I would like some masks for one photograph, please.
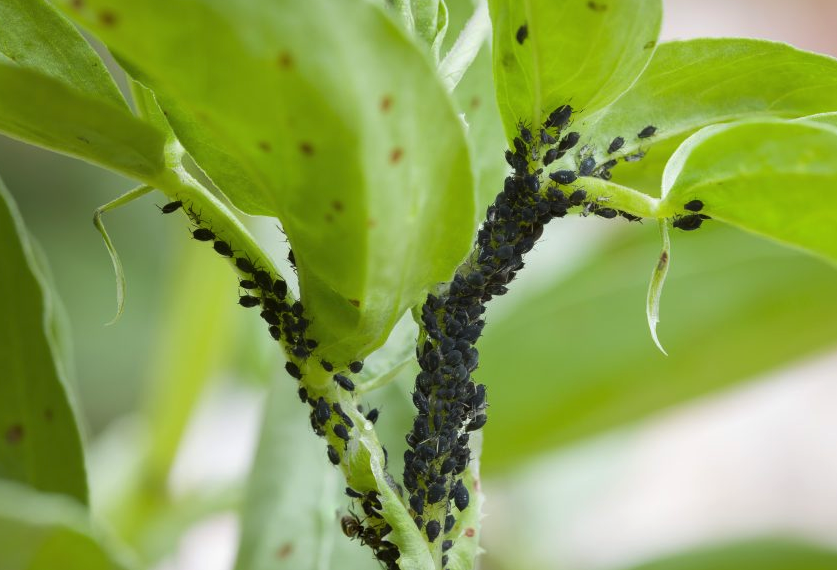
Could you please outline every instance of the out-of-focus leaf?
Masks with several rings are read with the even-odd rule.
[[[837,59],[799,50],[785,44],[753,39],[695,39],[661,44],[642,75],[631,88],[614,103],[582,120],[581,127],[594,136],[592,144],[602,152],[616,136],[624,136],[626,143],[619,155],[643,150],[649,153],[642,161],[620,165],[613,170],[613,181],[655,193],[665,164],[671,154],[686,137],[701,127],[737,119],[771,116],[789,118],[837,110]],[[638,139],[636,135],[647,125],[657,126],[658,131],[652,138]]]
[[[494,70],[499,106],[508,138],[515,136],[519,120],[538,126],[557,106],[569,103],[576,109],[591,114],[616,99],[636,80],[653,53],[661,23],[662,9],[660,0],[624,0],[617,2],[577,0],[489,0],[494,34]]]
[[[619,233],[610,247],[573,274],[563,276],[493,319],[489,309],[486,335],[478,345],[483,359],[477,377],[487,384],[490,405],[483,459],[483,469],[496,470],[518,463],[521,458],[610,429],[685,400],[739,383],[761,372],[833,345],[837,336],[837,273],[828,265],[784,247],[719,224],[708,223],[698,232],[671,236],[676,253],[666,283],[665,318],[660,329],[670,356],[663,356],[648,339],[643,311],[648,279],[648,263],[659,253],[659,236],[653,224],[632,227],[633,233]]]
[[[759,234],[812,251],[837,263],[837,128],[819,123],[805,122],[785,122],[776,120],[714,126],[705,128],[688,139],[672,157],[663,176],[663,200],[660,213],[690,214],[682,208],[689,201],[699,199],[705,204],[701,213]]]
[[[323,356],[342,363],[379,345],[405,309],[416,303],[429,285],[447,278],[468,250],[473,230],[473,186],[465,138],[447,95],[426,57],[378,7],[368,3],[334,3],[323,0],[266,2],[89,0],[78,11],[69,0],[62,3],[71,15],[92,28],[126,62],[132,75],[153,89],[183,145],[234,204],[249,213],[278,216],[295,251],[303,300]],[[117,25],[107,27],[95,15],[108,9]]]
[[[8,570],[119,570],[123,568],[99,542],[92,531],[86,510],[79,504],[66,496],[40,493],[30,488],[7,481],[0,481],[0,568]]]
[[[780,538],[773,539],[765,538],[748,542],[715,546],[673,556],[631,568],[631,570],[831,570],[837,567],[837,552],[820,547]]]
[[[164,134],[133,116],[127,108],[115,105],[76,90],[59,80],[29,69],[0,63],[0,132],[17,139],[89,161],[112,169],[133,178],[149,181],[164,168]]]
[[[20,66],[38,71],[63,82],[85,95],[124,108],[127,112],[127,106],[112,77],[99,57],[72,24],[45,0],[3,0],[0,5],[0,51]]]
[[[509,168],[503,157],[506,144],[503,127],[495,101],[490,49],[486,43],[482,48],[474,61],[454,91],[454,95],[468,125],[468,140],[472,150],[472,162],[476,187],[477,208],[476,216],[481,219],[485,213],[485,209],[502,189],[503,180]]]
[[[3,268],[3,277],[0,281],[0,365],[0,479],[19,481],[41,491],[67,494],[83,503],[87,503],[87,486],[82,445],[76,421],[65,390],[61,363],[57,361],[51,343],[52,332],[45,329],[52,324],[52,301],[41,288],[42,279],[37,272],[26,230],[11,196],[0,181],[0,264]]]
[[[340,566],[348,568],[375,568],[375,562],[369,549],[347,544],[349,539],[340,532],[339,512],[349,499],[340,500],[345,486],[341,474],[328,462],[322,444],[310,429],[305,406],[299,402],[293,385],[283,378],[272,386],[266,403],[258,449],[249,480],[243,515],[242,537],[235,568],[239,570],[315,570]],[[335,558],[336,549],[340,552],[339,558]]]

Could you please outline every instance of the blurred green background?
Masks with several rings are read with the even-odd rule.
[[[660,337],[670,356],[657,352],[646,329],[643,300],[659,244],[655,225],[608,224],[592,219],[571,219],[556,225],[527,261],[527,271],[489,312],[478,378],[489,385],[491,405],[482,462],[487,498],[482,569],[616,570],[712,569],[825,570],[837,568],[828,546],[837,547],[837,461],[832,457],[837,430],[831,404],[837,393],[837,270],[815,258],[712,223],[698,234],[674,235],[672,270],[664,293]],[[190,242],[184,225],[159,215],[162,197],[152,194],[104,217],[125,266],[129,286],[125,314],[115,325],[105,326],[115,311],[114,279],[107,253],[91,222],[93,209],[131,188],[131,182],[91,166],[0,137],[0,173],[50,262],[72,340],[71,376],[88,444],[94,511],[108,531],[137,550],[140,560],[162,569],[224,570],[233,567],[241,524],[234,512],[247,501],[242,491],[255,451],[267,386],[281,378],[282,361],[257,320],[234,305],[235,281],[221,259]],[[690,2],[673,0],[667,3],[667,38],[733,34],[791,41],[801,47],[837,55],[837,41],[821,27],[837,14],[830,2]],[[368,395],[369,404],[382,407],[381,431],[397,473],[411,411],[407,394],[414,371],[408,366],[391,386]],[[324,472],[321,488],[307,487],[291,510],[314,509],[333,527],[326,559],[351,561],[352,567],[375,568],[368,554],[335,535],[334,506],[341,486],[334,473]],[[317,457],[290,450],[276,480],[323,469],[325,461],[311,433],[298,430],[292,437],[310,440]],[[410,323],[403,323],[380,358],[382,367],[397,360],[414,335]],[[267,409],[305,426],[289,383],[286,400],[271,402]],[[251,220],[251,225],[282,259],[284,246],[270,220]],[[282,543],[249,545],[276,555],[255,557],[258,568],[282,568]]]

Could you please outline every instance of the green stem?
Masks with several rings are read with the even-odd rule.
[[[623,186],[592,177],[579,178],[579,186],[586,190],[588,197],[596,199],[608,207],[624,211],[643,218],[651,218],[655,219],[661,217],[660,207],[661,201],[646,194]]]
[[[449,92],[453,91],[478,54],[481,48],[490,36],[491,30],[491,23],[488,10],[487,1],[481,0],[474,12],[457,38],[455,42],[438,67],[438,73]]]

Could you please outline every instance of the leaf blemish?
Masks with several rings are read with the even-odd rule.
[[[293,59],[290,53],[285,51],[279,54],[277,58],[277,62],[280,67],[284,69],[288,69],[293,67]]]
[[[79,11],[82,7],[83,9],[84,4],[83,0],[72,0],[71,3],[71,7]]]
[[[265,152],[269,152],[273,149],[272,148],[269,142],[265,141],[259,141],[258,145],[261,150]]]
[[[592,0],[587,3],[588,8],[596,12],[603,12],[607,10],[608,6],[602,3],[598,3]]]
[[[476,110],[481,104],[481,100],[478,96],[474,96],[471,100],[470,103],[470,107],[472,110]]]
[[[294,548],[292,543],[284,543],[276,552],[276,557],[279,559],[284,559],[288,557],[292,553]]]
[[[668,253],[667,251],[663,251],[660,256],[658,263],[657,269],[660,270],[664,269],[668,261]]]
[[[475,534],[475,529],[470,527],[466,529],[464,533],[465,536],[470,538],[474,536]]]
[[[114,12],[107,10],[101,10],[98,15],[100,23],[104,26],[108,27],[112,27],[116,24],[117,20],[117,16]]]
[[[5,433],[5,439],[8,444],[13,445],[18,444],[23,439],[24,433],[24,427],[20,424],[14,424],[7,429]]]
[[[47,422],[51,422],[53,420],[54,414],[52,409],[48,408],[46,409],[45,409],[43,414],[44,418]]]
[[[656,41],[654,40],[650,40],[645,44],[643,49],[651,49],[655,47],[656,43]]]
[[[391,108],[392,104],[393,101],[391,96],[387,95],[385,95],[382,99],[380,105],[381,111],[383,112],[387,112]]]
[[[300,150],[303,154],[311,156],[314,152],[314,148],[310,143],[306,142],[301,142],[299,148]]]
[[[336,200],[331,203],[331,207],[336,211],[341,213],[344,209],[344,205],[341,201]]]
[[[349,299],[349,303],[354,306],[357,307],[361,306],[360,305],[360,301],[355,299]]]
[[[390,162],[393,164],[397,164],[403,156],[403,148],[397,147],[391,151],[390,156]]]

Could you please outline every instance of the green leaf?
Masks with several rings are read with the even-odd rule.
[[[89,161],[110,168],[128,176],[144,180],[150,180],[164,168],[163,147],[165,140],[162,133],[133,116],[126,108],[117,106],[79,91],[56,79],[32,70],[0,63],[0,132],[21,140]]]
[[[65,496],[39,493],[30,488],[6,481],[0,481],[0,567],[6,570],[119,570],[123,568],[99,542],[91,528],[87,511],[79,504]]]
[[[468,125],[467,137],[472,149],[472,163],[476,185],[477,217],[482,218],[486,208],[503,188],[503,179],[507,175],[509,168],[503,157],[506,144],[503,127],[495,101],[490,49],[486,43],[481,50],[454,91],[454,95]]]
[[[761,235],[815,252],[835,262],[837,255],[837,128],[814,122],[784,122],[776,120],[720,125],[705,128],[688,139],[671,158],[663,177],[663,199],[660,215],[684,214],[683,204],[699,198],[705,204],[701,213]]]
[[[129,64],[129,72],[153,90],[185,148],[236,206],[249,213],[279,217],[296,254],[303,302],[312,321],[311,333],[329,360],[344,362],[378,346],[405,309],[416,303],[431,284],[448,279],[469,248],[473,230],[473,187],[465,138],[451,104],[427,58],[378,7],[367,3],[299,2],[194,2],[155,0],[146,2],[91,0],[78,12],[70,6],[68,11],[91,28]],[[103,26],[94,14],[109,8],[117,25]],[[364,62],[364,73],[357,73],[357,62]],[[184,20],[201,25],[182,26]]]
[[[103,62],[72,24],[45,0],[3,0],[0,5],[0,52],[22,67],[38,71],[61,81],[85,95],[127,109],[127,105]]]
[[[485,336],[478,345],[481,355],[479,379],[488,385],[489,412],[482,466],[488,472],[517,465],[522,458],[636,421],[660,409],[747,381],[758,374],[832,346],[837,335],[837,272],[829,266],[796,251],[719,224],[707,223],[700,231],[673,236],[675,252],[666,283],[665,316],[660,328],[669,356],[662,356],[646,336],[643,301],[647,293],[649,262],[659,254],[659,235],[655,224],[634,225],[616,234],[605,249],[584,254],[584,261],[573,271],[565,271],[524,296],[500,315],[488,310]],[[570,252],[585,246],[568,238],[559,250]],[[537,259],[527,261],[527,270],[537,271]],[[515,297],[516,282],[508,299]]]
[[[644,149],[649,155],[640,162],[622,164],[613,170],[614,181],[655,193],[665,164],[671,154],[686,137],[698,129],[716,123],[746,118],[774,116],[789,118],[837,110],[837,59],[799,50],[785,44],[753,39],[695,39],[661,44],[643,73],[633,86],[614,103],[582,120],[582,128],[593,135],[592,144],[599,149],[606,149],[612,139],[620,135],[627,140],[621,153],[628,154]],[[648,124],[659,128],[655,136],[640,141],[635,135]]]
[[[310,429],[305,408],[299,404],[293,384],[282,381],[273,383],[267,399],[258,449],[248,483],[248,489],[242,517],[242,537],[235,566],[236,570],[314,570],[337,567],[373,569],[376,565],[370,550],[350,541],[340,531],[339,517],[334,516],[347,500],[343,492],[345,484],[341,475],[327,460],[322,444]]]
[[[52,300],[42,290],[43,279],[37,270],[27,232],[11,197],[0,181],[0,262],[4,277],[0,282],[0,358],[3,372],[0,390],[0,479],[18,481],[43,491],[66,494],[82,502],[87,503],[87,486],[82,445],[77,425],[65,389],[62,366],[56,359],[51,340],[52,331],[45,330],[52,322]]]
[[[781,538],[773,539],[766,538],[747,542],[712,546],[686,553],[678,554],[632,568],[631,570],[830,570],[837,567],[837,552],[822,547]]]
[[[662,13],[660,0],[623,0],[618,2],[578,0],[489,0],[494,33],[494,71],[500,110],[508,138],[516,136],[518,122],[522,120],[538,126],[548,114],[559,105],[569,103],[576,109],[590,114],[612,102],[635,81],[653,53],[660,27]],[[526,35],[521,44],[517,38],[523,36],[521,26],[525,26]]]

